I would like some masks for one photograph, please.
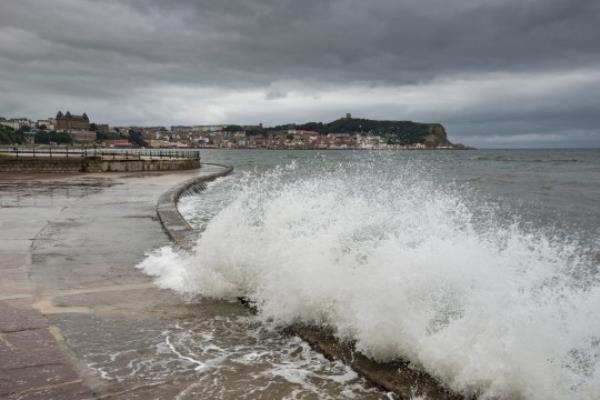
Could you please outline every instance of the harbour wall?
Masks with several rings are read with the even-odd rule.
[[[49,157],[27,158],[18,158],[20,159],[5,157],[7,158],[0,158],[0,172],[134,172],[157,171],[187,170],[200,168],[200,160],[191,158],[162,159],[120,160],[109,160],[98,157],[85,157],[63,158]]]

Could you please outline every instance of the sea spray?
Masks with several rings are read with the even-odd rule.
[[[283,326],[297,322],[330,326],[341,339],[355,340],[358,350],[377,360],[407,359],[457,391],[485,398],[596,399],[600,391],[600,288],[597,263],[575,241],[554,236],[540,227],[524,229],[518,218],[504,222],[495,217],[493,204],[479,200],[462,187],[436,179],[435,174],[412,162],[395,169],[384,159],[364,163],[291,165],[267,173],[245,176],[232,191],[232,201],[208,223],[192,255],[180,254],[169,248],[157,250],[139,266],[155,277],[159,286],[187,293],[225,299],[245,296],[255,300],[262,318]]]

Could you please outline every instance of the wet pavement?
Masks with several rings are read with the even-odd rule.
[[[110,337],[115,344],[119,342],[120,319],[157,321],[161,318],[146,318],[162,313],[152,310],[158,303],[163,307],[182,302],[173,295],[156,289],[148,278],[133,268],[142,259],[145,251],[169,243],[156,217],[155,209],[158,196],[172,185],[198,174],[193,171],[166,174],[106,175],[0,174],[0,341],[0,397],[20,399],[39,398],[92,398],[96,394],[116,393],[122,389],[104,381],[95,369],[86,363],[85,349],[72,339],[83,333],[90,343]],[[131,322],[126,329],[134,333],[138,328]]]
[[[170,243],[157,218],[156,206],[159,196],[171,187],[192,177],[213,172],[215,167],[206,167],[198,171],[149,174],[0,175],[0,398],[19,399],[174,399],[184,399],[381,398],[383,394],[370,387],[343,364],[326,360],[301,341],[258,323],[241,305],[214,301],[192,301],[153,286],[151,279],[135,268],[148,251]]]

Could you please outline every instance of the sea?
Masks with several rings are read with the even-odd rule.
[[[213,368],[211,385],[203,385],[226,399],[229,389],[221,378],[242,365],[254,379],[238,398],[375,398],[395,398],[392,394],[376,389],[343,364],[323,358],[298,339],[286,334],[285,328],[298,322],[332,329],[340,340],[354,342],[357,350],[377,361],[406,360],[455,392],[481,399],[600,399],[600,149],[541,149],[535,150],[397,151],[316,151],[202,150],[202,162],[234,165],[234,173],[207,184],[205,190],[189,193],[180,200],[179,210],[200,234],[194,250],[190,255],[169,247],[154,250],[139,267],[155,277],[157,284],[199,302],[235,302],[239,296],[253,300],[257,314],[216,315],[214,320],[181,330],[180,345],[184,348],[219,348],[203,362]]]

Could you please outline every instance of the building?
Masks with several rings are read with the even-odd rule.
[[[133,144],[126,139],[116,139],[114,140],[109,140],[105,142],[104,142],[106,146],[113,148],[131,148]]]
[[[171,126],[170,129],[171,132],[179,133],[180,132],[188,132],[193,130],[193,127],[191,126],[178,125],[174,126]]]
[[[44,126],[46,130],[50,130],[51,131],[55,130],[55,121],[52,117],[44,120],[37,120],[36,124],[35,124],[37,128],[42,129]]]
[[[163,140],[150,140],[150,142],[149,144],[151,148],[168,148],[172,147],[172,145],[169,141]]]
[[[107,124],[96,124],[96,132],[105,133],[111,132],[110,131],[110,126]]]
[[[55,129],[58,131],[65,131],[78,130],[85,131],[89,130],[90,126],[90,122],[88,117],[85,112],[82,116],[77,115],[73,115],[68,111],[64,114],[60,110],[56,116],[56,120]]]
[[[32,125],[31,121],[26,118],[15,118],[7,119],[1,118],[0,121],[0,125],[6,126],[12,128],[13,130],[17,130],[24,127],[31,127]]]

